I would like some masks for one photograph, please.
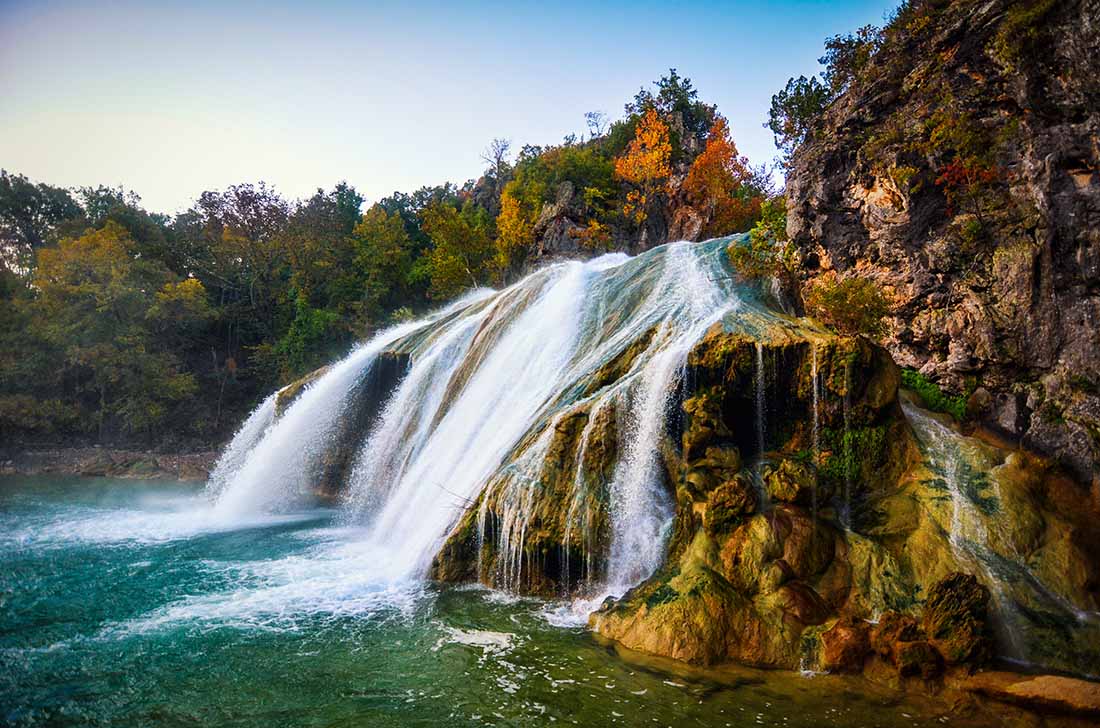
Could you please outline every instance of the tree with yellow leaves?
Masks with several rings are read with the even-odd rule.
[[[695,160],[684,183],[684,190],[696,205],[702,208],[709,221],[705,230],[708,235],[716,236],[748,230],[759,217],[763,196],[751,188],[752,173],[749,168],[747,158],[740,156],[730,135],[727,120],[719,116],[710,129],[705,149]]]
[[[638,122],[634,137],[623,155],[616,160],[615,171],[617,177],[634,185],[636,189],[629,191],[623,212],[638,224],[643,223],[647,216],[647,206],[655,194],[662,190],[670,174],[671,145],[668,125],[659,116],[655,109],[649,108]]]
[[[534,217],[521,200],[516,191],[516,184],[513,180],[504,188],[500,200],[500,212],[496,220],[497,236],[495,243],[495,264],[500,274],[505,276],[522,262],[523,257],[533,241],[533,229]]]

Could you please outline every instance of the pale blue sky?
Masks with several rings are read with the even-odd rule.
[[[148,209],[167,212],[184,210],[201,191],[263,179],[289,197],[300,197],[345,178],[372,200],[399,190],[476,177],[484,166],[478,156],[492,137],[510,138],[514,145],[556,143],[569,132],[582,133],[585,111],[599,109],[616,119],[637,89],[673,67],[693,79],[702,99],[717,104],[730,121],[735,141],[754,163],[771,160],[775,153],[770,133],[762,127],[771,96],[791,76],[816,72],[824,37],[870,23],[880,24],[895,1],[847,0],[840,2],[476,2],[313,2],[97,2],[0,0],[0,167],[60,186],[122,185],[139,193]]]

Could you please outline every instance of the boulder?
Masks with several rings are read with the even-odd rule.
[[[927,680],[937,677],[942,673],[943,667],[942,658],[936,649],[928,642],[923,640],[897,642],[894,646],[894,663],[900,676],[905,677],[919,676]]]
[[[870,639],[871,625],[864,620],[848,616],[837,619],[835,624],[821,635],[822,654],[821,665],[823,669],[832,672],[858,673],[862,671],[866,658],[872,654]]]
[[[972,575],[953,573],[934,585],[924,606],[922,621],[923,630],[931,644],[935,646],[949,665],[963,664],[978,665],[987,660],[992,652],[992,635],[988,616],[989,590]]]

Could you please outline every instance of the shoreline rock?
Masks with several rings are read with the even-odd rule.
[[[111,477],[125,479],[172,479],[184,481],[205,481],[218,458],[218,451],[206,451],[191,453],[165,453],[97,447],[74,447],[19,451],[0,459],[0,476],[66,475],[90,477]]]

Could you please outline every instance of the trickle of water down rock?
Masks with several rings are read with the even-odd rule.
[[[731,661],[793,669],[817,662],[823,636],[843,619],[845,626],[891,614],[918,614],[934,587],[956,571],[972,574],[992,593],[998,655],[1063,669],[1100,672],[1097,536],[1088,526],[1090,502],[1043,461],[973,441],[898,396],[899,372],[885,351],[863,339],[837,337],[808,320],[785,314],[731,271],[725,252],[736,238],[666,245],[633,258],[618,254],[546,267],[499,291],[479,290],[423,319],[384,331],[305,383],[264,401],[226,450],[209,485],[218,520],[292,509],[319,496],[337,502],[379,584],[425,580],[484,583],[507,591],[569,600],[577,619],[629,647],[706,665]]]

